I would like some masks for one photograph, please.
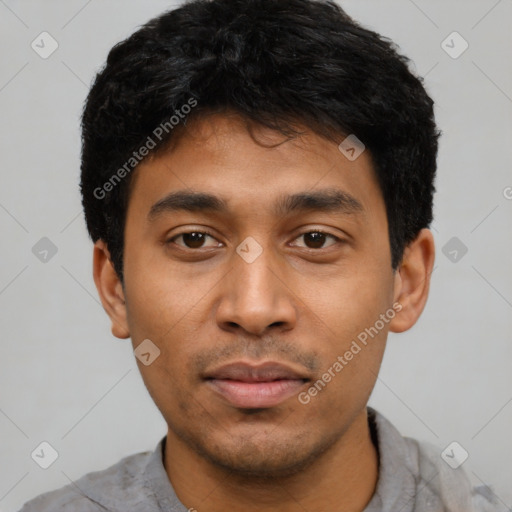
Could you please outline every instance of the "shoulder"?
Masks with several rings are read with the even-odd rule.
[[[402,435],[389,420],[372,408],[368,408],[370,430],[379,449],[380,465],[379,470],[380,474],[375,499],[368,510],[382,510],[382,503],[387,504],[389,510],[410,509],[413,502],[414,512],[432,512],[436,511],[453,512],[509,512],[488,486],[474,487],[465,470],[462,458],[459,454],[456,445],[449,453],[429,443],[425,443]]]
[[[105,469],[88,473],[77,480],[61,488],[47,492],[36,497],[25,503],[19,512],[49,512],[62,511],[85,512],[112,511],[117,509],[116,504],[122,503],[124,504],[141,502],[144,494],[141,489],[144,485],[143,473],[152,452],[146,451],[125,457],[113,465]]]
[[[441,502],[447,511],[482,512],[500,512],[504,510],[491,488],[485,485],[474,487],[462,465],[455,464],[449,465],[441,456],[442,450],[429,443],[422,443],[412,438],[404,437],[410,455],[409,460],[420,481],[420,486],[424,488],[426,492],[422,493],[426,505],[437,499]],[[420,493],[417,498],[421,499]]]

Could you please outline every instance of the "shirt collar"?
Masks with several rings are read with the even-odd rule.
[[[410,457],[410,451],[404,438],[386,418],[372,408],[368,406],[368,420],[372,437],[377,440],[377,448],[379,456],[379,473],[377,485],[375,492],[364,512],[412,512],[414,506],[416,493],[416,481],[412,467],[415,463]]]
[[[186,512],[188,511],[179,500],[171,484],[165,469],[164,462],[164,454],[167,436],[164,436],[158,443],[156,449],[151,455],[144,471],[144,479],[147,486],[152,489],[156,501],[161,511]]]

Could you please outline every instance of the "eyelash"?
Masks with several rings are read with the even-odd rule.
[[[174,243],[174,240],[178,238],[183,235],[194,233],[197,233],[207,235],[214,239],[216,239],[214,235],[208,231],[202,230],[191,230],[183,232],[177,234],[165,241],[165,244],[168,245]],[[313,229],[299,234],[294,240],[308,234],[313,233],[320,233],[334,239],[335,243],[343,243],[344,240],[326,231],[319,229]],[[201,250],[202,248],[195,249],[184,246],[178,245],[181,249],[188,251],[197,252]],[[305,247],[301,248],[317,252],[328,247],[324,248],[316,249]]]

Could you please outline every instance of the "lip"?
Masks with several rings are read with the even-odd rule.
[[[267,408],[276,406],[297,393],[310,378],[288,366],[277,362],[268,361],[262,364],[256,365],[245,362],[236,362],[225,365],[208,373],[205,377],[206,384],[215,392],[220,395],[232,405],[239,408]]]

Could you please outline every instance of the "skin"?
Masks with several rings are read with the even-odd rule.
[[[112,334],[119,338],[131,337],[135,349],[144,339],[150,339],[162,352],[148,367],[137,360],[146,387],[168,424],[164,466],[177,495],[185,506],[208,512],[229,510],[260,511],[362,511],[373,495],[378,477],[378,456],[369,434],[366,405],[377,378],[389,331],[402,332],[415,325],[427,301],[435,250],[432,233],[424,228],[406,249],[398,272],[392,270],[385,206],[368,150],[350,162],[333,143],[310,132],[291,140],[267,129],[254,127],[252,138],[244,121],[235,115],[214,115],[192,122],[173,147],[157,157],[143,161],[134,173],[126,220],[123,287],[113,268],[106,244],[100,239],[94,247],[94,278],[102,303],[112,322]],[[240,360],[256,363],[269,360],[284,362],[312,379],[300,391],[307,391],[350,347],[357,335],[376,322],[396,302],[402,308],[306,406],[294,395],[275,407],[253,410],[237,408],[212,391],[202,378],[203,372],[225,363]],[[282,215],[272,210],[278,196],[327,189],[341,189],[356,198],[365,209],[360,214],[311,210]],[[163,212],[150,222],[147,217],[152,206],[172,191],[206,192],[226,199],[228,213],[176,211]],[[235,250],[250,235],[264,251],[249,264]],[[212,234],[199,243],[178,235],[206,230]],[[323,241],[311,243],[311,233],[320,230],[329,233]]]

